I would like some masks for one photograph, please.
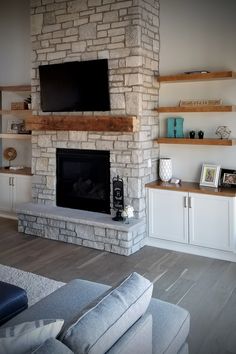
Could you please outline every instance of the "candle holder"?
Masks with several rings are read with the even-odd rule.
[[[168,182],[172,177],[172,162],[171,158],[160,158],[159,163],[159,175],[160,179],[164,182]]]
[[[203,139],[204,137],[204,132],[200,130],[198,133],[198,135],[199,139]]]

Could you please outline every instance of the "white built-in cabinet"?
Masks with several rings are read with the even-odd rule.
[[[30,202],[32,198],[32,176],[28,175],[19,175],[3,173],[0,173],[0,213],[10,213],[8,214],[14,213],[18,204],[26,202]]]
[[[233,249],[233,227],[233,223],[235,198],[229,197],[217,196],[193,193],[189,193],[188,200],[189,230],[189,243],[194,245],[208,247],[216,249],[229,251]]]
[[[188,243],[188,214],[187,210],[184,206],[184,201],[186,197],[187,193],[177,192],[173,192],[161,190],[153,189],[148,189],[149,197],[149,236],[162,239],[184,243]]]
[[[149,244],[171,249],[198,254],[208,255],[206,251],[210,251],[209,256],[214,256],[214,251],[217,252],[216,258],[221,258],[220,251],[223,259],[230,259],[231,253],[234,259],[236,229],[235,224],[236,215],[235,210],[236,197],[234,191],[226,190],[225,192],[207,188],[196,188],[199,192],[193,192],[194,188],[187,188],[179,186],[173,186],[166,184],[166,190],[164,184],[159,183],[160,190],[157,185],[154,188],[147,187],[148,205],[148,220]],[[228,254],[230,257],[223,257]],[[152,183],[151,187],[156,184]]]

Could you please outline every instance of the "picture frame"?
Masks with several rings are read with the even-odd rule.
[[[7,123],[7,133],[14,134],[18,134],[20,132],[23,122],[23,120],[18,120],[20,119],[14,120],[9,119]]]
[[[186,107],[192,107],[205,106],[209,105],[214,106],[218,106],[222,105],[222,99],[192,99],[188,100],[180,100],[179,102],[179,106]]]
[[[207,164],[203,164],[202,167],[200,181],[200,186],[204,186],[217,188],[218,186],[219,179],[220,173],[220,165]]]
[[[221,169],[219,182],[219,186],[223,187],[232,188],[236,188],[236,170],[230,169]]]

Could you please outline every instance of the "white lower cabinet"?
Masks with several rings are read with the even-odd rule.
[[[189,215],[189,243],[194,245],[203,246],[226,251],[233,249],[233,229],[232,231],[233,222],[234,198],[228,197],[208,195],[203,194],[189,193],[189,203],[188,207]]]
[[[0,211],[7,212],[14,212],[16,208],[17,204],[31,201],[32,197],[32,177],[27,175],[20,175],[8,174],[2,173],[4,174],[0,174]]]
[[[187,210],[184,206],[184,202],[187,197],[187,193],[181,192],[176,192],[153,189],[149,189],[149,236],[166,240],[175,241],[184,243],[188,243],[188,219]]]
[[[12,176],[10,177],[9,175],[5,174],[0,174],[0,210],[5,211],[10,211],[12,208],[12,189],[10,185],[11,181],[10,179]]]
[[[149,233],[149,237],[161,240],[178,242],[184,244],[225,251],[232,251],[234,250],[235,216],[235,197],[229,197],[212,195],[197,193],[183,192],[159,189],[154,189],[148,188],[149,210],[148,215]],[[188,249],[185,246],[185,251]]]

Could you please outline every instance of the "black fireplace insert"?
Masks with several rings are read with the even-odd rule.
[[[110,151],[67,149],[58,148],[56,152],[56,157],[57,165],[56,172],[57,176],[56,189],[56,202],[57,206],[98,212],[110,214]]]

